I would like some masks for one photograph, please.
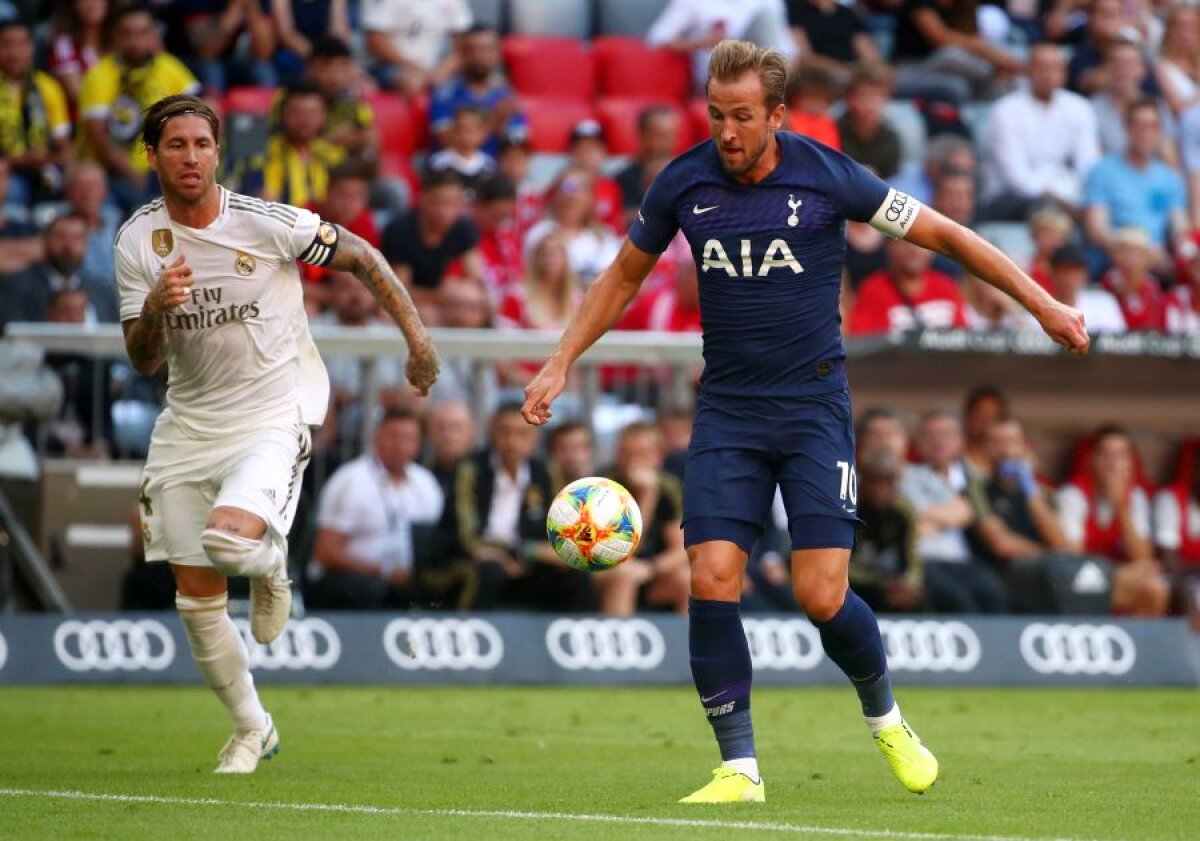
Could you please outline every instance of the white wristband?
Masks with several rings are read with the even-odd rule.
[[[890,188],[884,201],[869,222],[871,226],[890,237],[900,239],[904,238],[910,230],[922,207],[922,203],[905,193]]]

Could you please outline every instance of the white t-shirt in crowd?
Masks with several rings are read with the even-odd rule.
[[[1157,493],[1154,500],[1154,526],[1155,544],[1163,549],[1178,550],[1181,545],[1181,521],[1184,515],[1181,511],[1177,497],[1170,489],[1164,489]],[[1200,504],[1193,498],[1189,498],[1186,514],[1187,533],[1190,539],[1200,539]]]
[[[433,70],[447,51],[451,34],[467,30],[473,22],[473,15],[466,0],[363,0],[361,11],[362,27],[369,32],[380,32],[390,35],[396,49],[402,56],[427,70]]]
[[[1073,484],[1067,484],[1059,490],[1057,498],[1059,518],[1066,539],[1071,542],[1082,544],[1085,540],[1086,524],[1089,512],[1089,501],[1083,491]],[[1151,513],[1150,501],[1145,491],[1138,486],[1131,491],[1130,502],[1130,509],[1134,526],[1138,534],[1144,537],[1150,537],[1151,533],[1150,517]],[[1097,500],[1095,517],[1099,527],[1106,528],[1112,523],[1116,509],[1106,500]]]

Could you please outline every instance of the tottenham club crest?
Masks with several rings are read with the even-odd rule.
[[[792,212],[787,219],[787,224],[791,227],[796,227],[799,223],[799,218],[797,212],[801,205],[803,200],[795,199],[794,194],[789,194],[788,205]]]
[[[173,237],[173,232],[169,229],[156,229],[152,231],[152,247],[155,253],[161,258],[165,259],[172,251],[174,246]]]
[[[235,260],[234,267],[237,274],[244,277],[252,274],[256,268],[256,261],[254,257],[242,251],[238,251]]]

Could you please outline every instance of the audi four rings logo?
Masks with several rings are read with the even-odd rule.
[[[120,620],[69,620],[59,625],[54,634],[54,649],[59,660],[67,668],[75,672],[124,670],[129,671],[145,670],[156,671],[164,670],[173,662],[176,647],[172,633],[161,623],[154,619]]]
[[[754,667],[758,669],[781,670],[797,669],[808,670],[815,668],[821,661],[823,653],[819,632],[809,622],[799,619],[744,619],[743,624]]]
[[[880,620],[879,625],[890,669],[898,671],[965,672],[973,670],[980,661],[982,646],[976,633],[967,625],[958,621],[908,620]]]
[[[491,670],[503,660],[504,650],[503,639],[494,626],[485,620],[474,618],[463,619],[401,618],[390,621],[383,632],[383,642],[386,653],[394,664],[404,670]]]
[[[572,619],[564,618],[555,620],[548,626],[545,639],[548,653],[557,665],[568,670],[651,670],[661,665],[665,655],[665,641],[659,629],[645,619]]]
[[[908,202],[909,198],[906,193],[897,192],[895,197],[893,198],[885,212],[885,216],[888,221],[893,222],[899,220]]]
[[[1130,671],[1136,662],[1136,644],[1125,630],[1113,624],[1094,625],[1090,624],[1032,623],[1022,631],[1019,642],[1022,657],[1033,670],[1041,674],[1121,675]]]
[[[339,661],[342,648],[340,639],[335,629],[325,620],[313,617],[298,619],[290,619],[279,637],[266,646],[258,644],[252,637],[249,621],[238,617],[234,622],[247,645],[250,668],[300,670],[304,669],[325,670],[333,668]]]

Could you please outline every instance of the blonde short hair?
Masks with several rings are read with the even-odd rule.
[[[730,82],[751,71],[758,73],[763,88],[765,103],[769,112],[784,103],[788,78],[787,61],[778,50],[760,47],[752,42],[726,39],[718,43],[711,53],[709,62],[708,81]]]

